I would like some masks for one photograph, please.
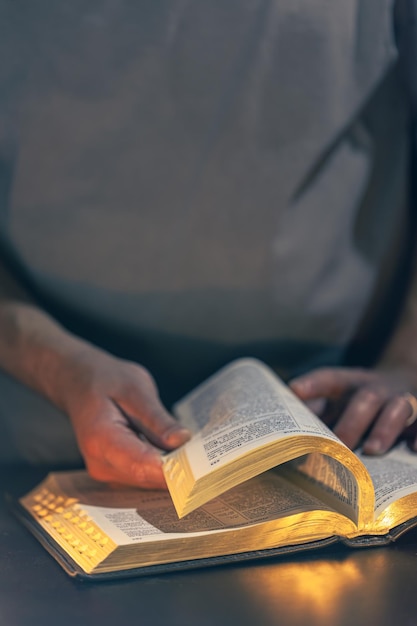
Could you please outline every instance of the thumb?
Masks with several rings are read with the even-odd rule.
[[[169,413],[160,400],[156,386],[151,378],[148,380],[142,380],[129,387],[122,396],[114,400],[129,422],[133,429],[143,434],[151,442],[161,448],[168,449],[176,448],[186,442],[191,436],[190,431],[184,427]]]

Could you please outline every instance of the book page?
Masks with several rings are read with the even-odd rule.
[[[359,514],[359,487],[355,477],[350,470],[335,459],[320,453],[312,453],[286,463],[284,467],[295,484],[299,484],[333,508],[349,518],[357,525]]]
[[[225,368],[204,383],[175,406],[175,412],[181,421],[197,434],[182,447],[186,455],[195,478],[207,474],[214,466],[219,467],[262,445],[296,435],[313,435],[339,442],[337,438],[318,417],[313,414],[269,368],[254,359],[242,359]]]
[[[208,533],[231,530],[236,528],[262,523],[300,513],[316,510],[326,511],[330,509],[317,499],[273,472],[268,472],[232,489],[183,518],[179,520],[169,494],[162,491],[149,491],[125,487],[112,488],[105,484],[94,481],[84,471],[55,473],[46,483],[47,491],[55,497],[60,497],[64,500],[71,499],[71,511],[77,510],[80,514],[85,514],[106,533],[108,537],[118,545],[126,545],[154,541],[162,541],[183,536],[204,535]],[[31,499],[24,497],[23,504]],[[64,509],[62,515],[66,514]]]
[[[378,517],[387,506],[404,496],[417,492],[417,454],[409,450],[408,446],[404,442],[386,454],[381,456],[370,456],[362,454],[358,451],[357,455],[368,469],[374,485],[376,501],[375,512],[375,517]]]

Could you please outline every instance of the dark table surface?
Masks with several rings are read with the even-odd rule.
[[[67,626],[136,624],[141,626],[232,625],[334,626],[389,625],[409,626],[417,624],[417,530],[412,531],[389,547],[351,550],[340,547],[305,553],[301,555],[243,564],[208,568],[178,573],[107,582],[82,582],[70,578],[36,540],[11,514],[2,496],[0,508],[0,626]],[[2,495],[7,491],[17,492],[28,489],[41,479],[45,471],[2,467],[0,471],[0,487]]]

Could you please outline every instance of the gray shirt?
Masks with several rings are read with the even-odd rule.
[[[362,326],[383,304],[396,274],[405,219],[406,109],[397,75],[391,0],[159,0],[132,2],[125,0],[22,2],[1,4],[0,44],[9,63],[2,68],[4,89],[1,129],[6,162],[16,146],[13,188],[8,207],[0,206],[4,241],[44,303],[71,326],[114,351],[146,363],[163,381],[174,381],[177,394],[229,358],[246,351],[264,357],[286,373],[316,364],[338,362]]]

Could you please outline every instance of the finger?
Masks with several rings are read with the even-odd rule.
[[[412,414],[413,409],[407,399],[401,396],[397,396],[389,401],[382,410],[375,424],[363,445],[363,451],[367,454],[373,455],[382,454],[389,450],[406,427],[407,421]]]
[[[190,432],[178,423],[166,409],[160,400],[156,386],[149,374],[138,368],[138,372],[128,385],[124,385],[123,392],[113,399],[132,423],[135,429],[143,433],[154,444],[165,449],[173,449],[186,442],[191,436]]]
[[[387,401],[387,393],[383,388],[363,387],[353,394],[342,414],[338,419],[333,429],[335,433],[346,445],[352,449],[358,445],[368,430]]]
[[[311,411],[316,415],[320,417],[322,416],[325,410],[326,404],[326,400],[323,398],[313,398],[315,399],[308,400],[307,399],[306,404]]]
[[[147,488],[166,488],[165,480],[163,476],[161,452],[148,442],[140,439],[131,429],[115,407],[109,406],[79,437],[80,448],[91,476],[97,480],[109,482],[117,482]]]
[[[332,428],[341,416],[346,409],[351,399],[356,392],[356,390],[350,390],[340,397],[336,399],[327,399],[325,405],[324,409],[320,417],[322,421]]]
[[[327,398],[338,398],[350,389],[374,380],[376,373],[359,368],[320,368],[293,379],[289,382],[289,386],[301,399],[306,400],[322,397]]]

